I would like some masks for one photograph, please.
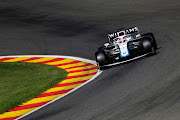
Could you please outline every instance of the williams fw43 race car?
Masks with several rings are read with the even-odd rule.
[[[136,26],[128,29],[122,29],[116,32],[109,34],[108,35],[109,42],[105,43],[104,46],[100,47],[96,53],[95,54],[96,62],[100,70],[104,68],[106,66],[111,66],[122,63],[127,62],[132,60],[137,59],[144,56],[149,54],[154,55],[156,54],[157,46],[155,38],[153,34],[154,33],[148,33],[141,35],[139,32],[138,26],[137,28]]]

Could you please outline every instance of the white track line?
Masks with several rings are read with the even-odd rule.
[[[38,110],[58,100],[66,96],[80,88],[85,85],[92,81],[102,73],[102,71],[98,71],[93,77],[86,82],[77,87],[63,95],[47,103],[40,107],[39,107],[36,109],[28,113],[23,115],[20,117],[14,120],[18,120],[25,117]],[[15,56],[0,56],[0,58],[4,58],[15,57],[49,57],[60,58],[64,58],[77,60],[93,64],[96,64],[96,62],[92,60],[90,60],[83,58],[71,56],[67,56],[55,55],[19,55]]]

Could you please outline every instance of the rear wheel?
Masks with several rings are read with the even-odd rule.
[[[144,37],[142,40],[142,44],[143,48],[146,53],[152,53],[153,55],[156,54],[156,50],[154,46],[152,45],[151,38],[149,37]]]
[[[156,51],[157,47],[157,46],[155,37],[153,33],[148,33],[141,35],[145,37],[150,37],[151,39],[152,46],[153,46]]]

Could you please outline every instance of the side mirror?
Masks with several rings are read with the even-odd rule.
[[[104,46],[107,47],[111,44],[108,43],[105,43]]]
[[[136,35],[136,39],[138,39],[142,37],[140,36],[142,35],[138,34]]]

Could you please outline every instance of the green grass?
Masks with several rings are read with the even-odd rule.
[[[45,64],[31,63],[1,63],[0,61],[0,114],[14,108],[23,103],[31,99],[57,84],[61,81],[65,79],[67,76],[67,71],[64,70],[53,66],[43,65]]]

